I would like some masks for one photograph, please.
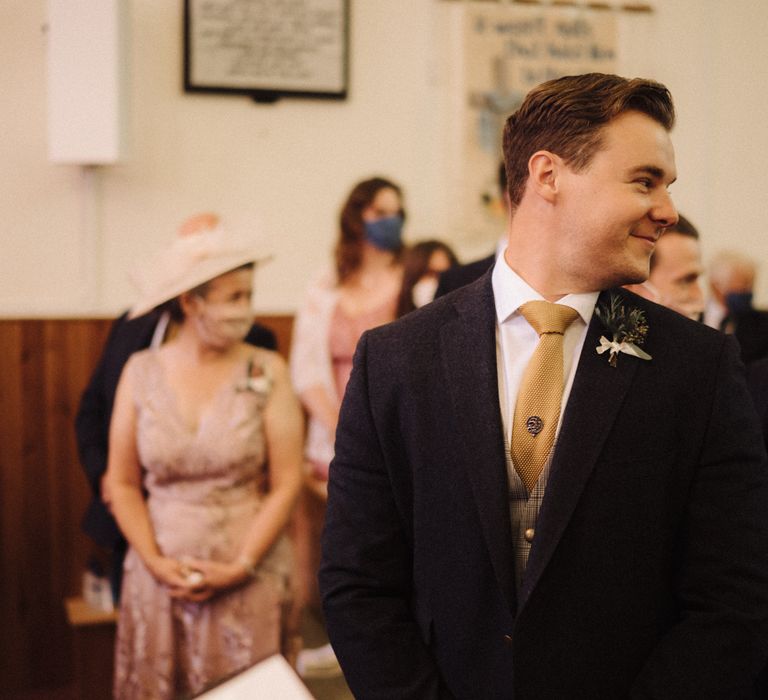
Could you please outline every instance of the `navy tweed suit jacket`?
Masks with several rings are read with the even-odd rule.
[[[623,290],[611,290],[645,312],[649,327],[646,345],[651,362],[621,354],[616,368],[594,350],[605,330],[595,317],[590,324],[563,420],[521,593],[515,593],[507,484],[495,354],[495,312],[490,275],[361,338],[342,408],[330,478],[320,582],[329,634],[354,696],[363,699],[499,699],[536,700],[644,698],[729,700],[754,697],[754,680],[768,653],[768,470],[757,418],[745,385],[737,344],[730,338]]]

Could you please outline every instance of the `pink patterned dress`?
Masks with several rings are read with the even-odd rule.
[[[355,316],[348,316],[339,303],[335,306],[331,318],[328,342],[334,385],[339,405],[342,401],[352,368],[354,355],[358,341],[365,331],[393,321],[395,317],[397,298],[393,298],[376,308]],[[328,481],[329,461],[310,460],[311,472],[316,479],[323,481]]]
[[[365,331],[385,324],[394,320],[397,302],[398,298],[394,297],[375,308],[354,316],[347,315],[339,303],[335,307],[330,326],[329,344],[335,385],[339,401],[343,398],[352,368],[354,355],[358,341]]]
[[[137,442],[152,525],[162,553],[180,559],[186,556],[229,562],[237,557],[245,534],[259,510],[265,488],[266,447],[261,415],[270,389],[266,376],[250,381],[245,365],[221,388],[193,431],[182,419],[155,349],[134,354],[124,370],[132,374],[137,414]],[[135,551],[129,550],[125,561],[117,639],[114,693],[116,698],[174,698],[198,693],[207,685],[280,651],[281,613],[287,600],[290,554],[286,540],[281,537],[258,566],[259,575],[246,584],[201,603],[175,601],[153,577]]]

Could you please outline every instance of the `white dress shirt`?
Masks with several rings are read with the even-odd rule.
[[[523,373],[538,343],[538,334],[518,310],[525,302],[544,299],[509,267],[503,257],[498,257],[492,275],[492,282],[497,317],[496,350],[499,395],[505,439],[505,454],[509,488],[509,513],[514,551],[515,583],[519,594],[523,583],[528,560],[536,532],[539,513],[547,485],[552,454],[547,459],[533,489],[529,492],[516,471],[510,449],[514,409]],[[561,419],[568,398],[589,322],[594,311],[598,293],[568,294],[557,302],[575,309],[579,315],[564,333],[564,391],[561,407]],[[555,433],[559,435],[560,419]]]
[[[497,344],[496,349],[499,395],[504,431],[507,443],[511,440],[512,424],[515,405],[523,373],[538,343],[539,338],[536,332],[519,311],[520,305],[533,300],[545,300],[542,296],[531,287],[509,267],[504,258],[500,255],[493,270],[492,281],[497,321]],[[566,295],[556,302],[575,309],[580,316],[565,331],[563,344],[564,368],[564,392],[561,407],[566,405],[588,326],[596,304],[599,292]]]

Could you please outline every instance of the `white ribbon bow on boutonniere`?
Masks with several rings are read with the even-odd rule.
[[[260,394],[268,394],[272,385],[272,379],[262,366],[257,366],[252,358],[248,360],[246,376],[236,383],[235,388],[236,392],[243,392],[248,391]]]
[[[626,310],[617,294],[610,294],[610,305],[600,304],[595,308],[595,312],[598,317],[612,335],[612,341],[605,336],[601,336],[596,351],[599,355],[609,351],[609,365],[616,368],[619,353],[627,354],[643,360],[652,360],[651,356],[639,347],[644,343],[648,328],[643,311],[635,308]]]

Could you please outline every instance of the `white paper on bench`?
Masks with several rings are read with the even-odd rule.
[[[268,658],[199,696],[197,700],[237,700],[241,699],[256,700],[314,700],[312,696],[283,656],[277,654]]]

